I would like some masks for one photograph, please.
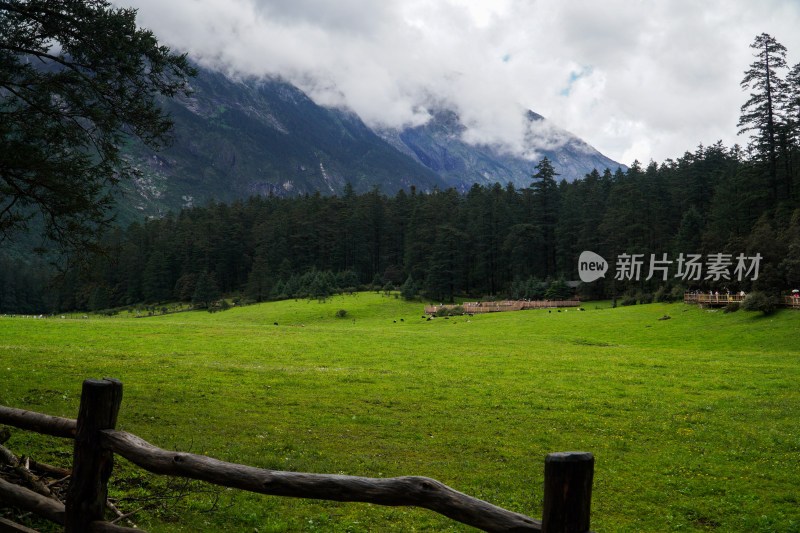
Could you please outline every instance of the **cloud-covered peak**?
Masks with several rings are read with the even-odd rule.
[[[755,35],[767,31],[788,47],[790,62],[800,61],[800,4],[792,0],[751,1],[664,2],[523,0],[224,0],[135,0],[140,24],[152,29],[163,43],[190,53],[201,64],[227,72],[253,76],[280,76],[306,91],[318,104],[351,108],[371,126],[401,127],[421,124],[430,119],[427,109],[443,103],[458,114],[466,127],[465,138],[475,142],[502,143],[512,150],[522,149],[531,135],[524,113],[531,108],[557,125],[574,133],[621,162],[675,157],[701,143],[734,142],[739,109],[745,99],[738,82],[751,60],[749,45]]]

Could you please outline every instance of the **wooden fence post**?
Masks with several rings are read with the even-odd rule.
[[[589,524],[594,463],[593,454],[586,452],[559,452],[548,454],[545,459],[545,481],[542,527],[542,533],[589,533]]]
[[[89,524],[93,521],[104,520],[107,496],[107,483],[113,467],[113,452],[102,448],[98,430],[115,428],[122,397],[122,382],[112,378],[105,378],[101,380],[88,379],[83,382],[74,446],[72,476],[67,495],[65,510],[65,533],[83,533],[89,531]]]

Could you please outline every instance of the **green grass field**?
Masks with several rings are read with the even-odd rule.
[[[75,418],[83,378],[117,377],[125,386],[118,426],[159,446],[271,469],[384,477],[413,474],[433,477],[458,490],[532,517],[540,517],[545,454],[555,451],[590,451],[596,458],[591,527],[597,532],[640,531],[800,532],[800,312],[785,310],[768,317],[742,312],[723,314],[677,304],[657,304],[611,309],[585,304],[586,312],[524,311],[424,321],[421,305],[365,293],[325,302],[289,301],[232,309],[222,313],[193,312],[146,318],[32,319],[0,317],[0,404]],[[114,475],[113,496],[132,498],[119,503],[126,510],[152,505],[133,518],[141,528],[158,531],[468,531],[472,529],[425,510],[269,497],[193,483],[188,497],[145,503],[134,499],[162,491],[166,482],[119,459]],[[72,443],[15,429],[8,446],[20,454],[67,466]],[[346,318],[335,317],[338,309],[348,310]]]

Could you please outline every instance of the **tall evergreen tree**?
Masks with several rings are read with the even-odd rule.
[[[786,196],[797,198],[800,194],[800,72],[800,62],[792,67],[787,76],[786,81],[787,91],[785,120],[786,118],[787,143],[789,147],[789,159],[787,173],[787,182],[790,188]]]
[[[442,301],[452,302],[456,291],[460,290],[463,286],[463,274],[464,256],[469,237],[463,232],[450,225],[444,225],[436,228],[437,234],[433,252],[430,258],[428,277],[426,281],[426,290],[429,297]]]
[[[778,198],[777,164],[778,152],[778,130],[781,119],[780,114],[783,95],[785,95],[784,82],[778,71],[786,68],[786,48],[775,40],[770,34],[762,33],[756,37],[751,45],[756,59],[750,66],[740,84],[743,89],[752,91],[748,100],[741,108],[741,113],[738,125],[740,134],[750,132],[750,147],[756,157],[768,164],[768,169],[773,202]]]
[[[220,296],[216,282],[213,275],[203,271],[198,277],[195,292],[192,299],[192,304],[201,308],[206,308],[210,311],[212,310],[214,303]]]
[[[532,177],[534,181],[531,186],[533,190],[535,211],[533,215],[534,220],[540,228],[544,240],[545,260],[545,268],[544,277],[555,275],[556,263],[556,246],[555,231],[559,206],[559,194],[555,176],[559,175],[555,170],[548,158],[544,157],[535,167],[537,171]]]

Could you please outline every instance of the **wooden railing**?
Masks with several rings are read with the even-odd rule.
[[[741,303],[747,296],[740,293],[728,294],[713,294],[694,292],[687,292],[684,296],[684,303],[688,304],[704,306],[723,306],[732,303]],[[800,309],[800,296],[783,296],[780,302],[782,306],[796,309]]]
[[[697,293],[686,292],[684,296],[684,303],[690,304],[711,305],[726,305],[733,302],[742,302],[746,296],[739,294],[719,294]]]
[[[349,502],[363,502],[391,506],[413,506],[426,508],[463,523],[488,532],[509,532],[588,533],[594,459],[589,452],[550,453],[545,459],[543,517],[540,521],[461,493],[433,479],[414,476],[383,478],[301,473],[268,470],[226,462],[200,455],[163,450],[134,435],[114,429],[122,398],[122,382],[107,377],[102,380],[84,380],[77,421],[14,408],[0,406],[0,423],[52,436],[75,439],[70,483],[65,505],[25,488],[0,479],[0,500],[65,526],[66,533],[101,532],[130,533],[141,530],[122,527],[104,521],[108,481],[112,472],[114,452],[152,473],[197,479],[224,486],[270,495]],[[22,527],[9,531],[27,531]]]

